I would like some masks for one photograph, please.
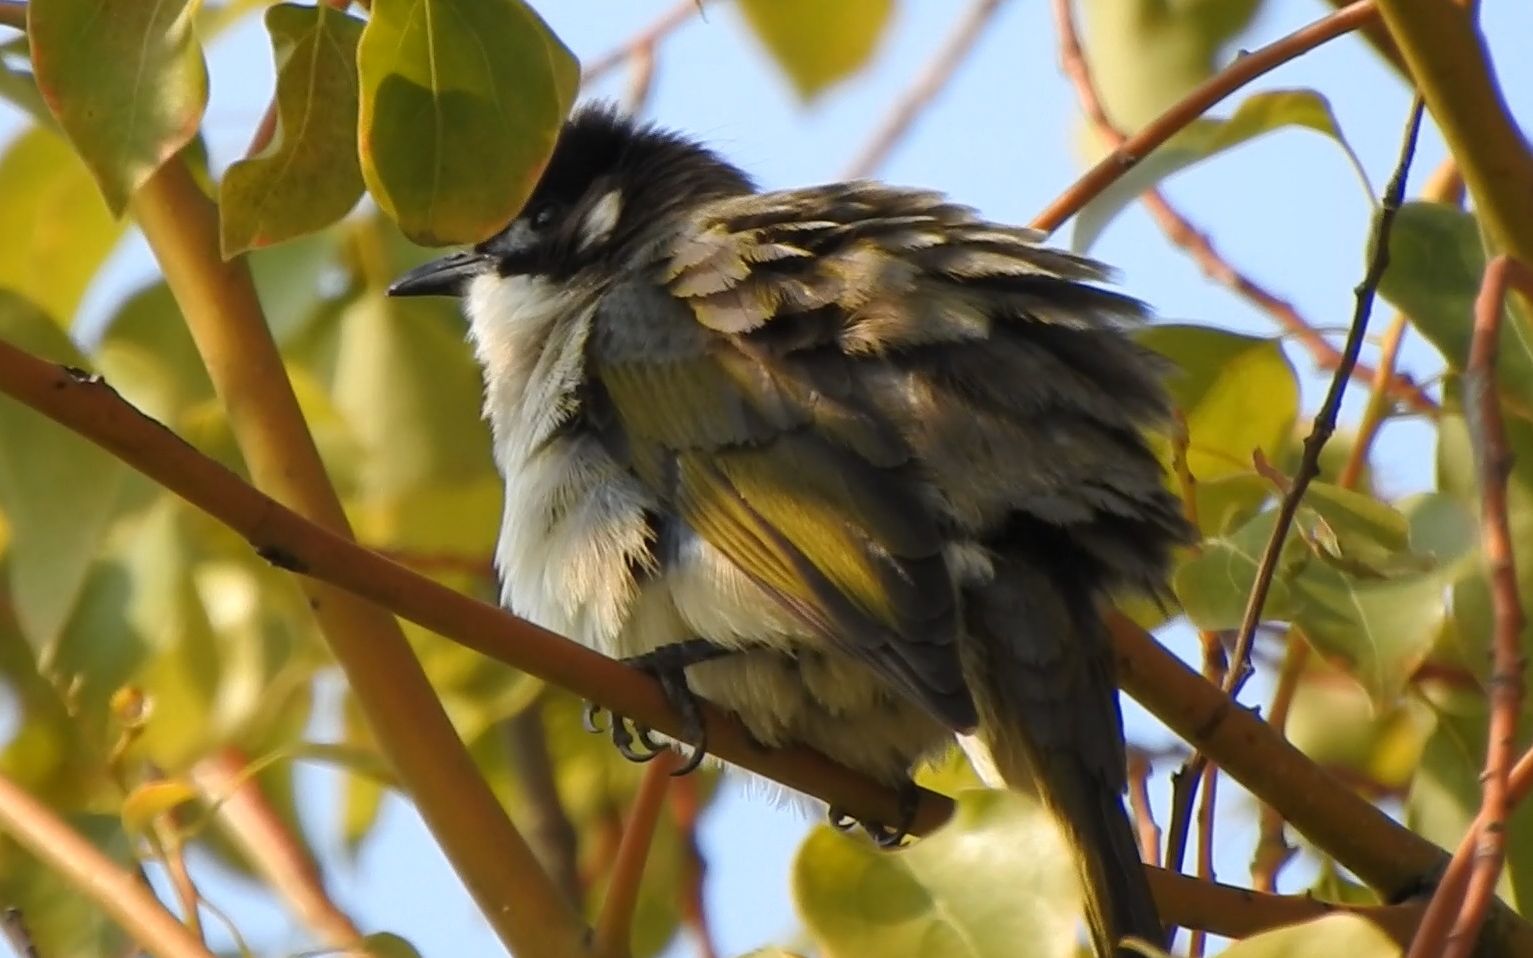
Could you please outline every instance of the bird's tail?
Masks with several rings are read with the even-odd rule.
[[[994,582],[966,600],[967,635],[965,669],[979,709],[981,724],[976,736],[965,737],[964,746],[986,784],[1034,793],[1059,822],[1076,857],[1094,950],[1102,958],[1118,955],[1118,943],[1127,935],[1163,945],[1164,931],[1150,890],[1133,830],[1122,803],[1125,780],[1124,745],[1109,638],[1095,602],[1087,596],[1076,602],[1054,577],[1013,562]]]

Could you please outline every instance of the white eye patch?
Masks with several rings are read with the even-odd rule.
[[[582,218],[579,229],[580,249],[584,251],[608,238],[618,222],[622,209],[622,196],[620,190],[612,190],[605,194],[591,206]]]

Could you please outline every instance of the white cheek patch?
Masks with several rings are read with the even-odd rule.
[[[620,190],[611,190],[596,201],[582,219],[579,232],[581,250],[585,251],[606,239],[616,226],[622,211],[622,196]]]

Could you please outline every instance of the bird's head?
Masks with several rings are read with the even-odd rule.
[[[667,238],[690,210],[711,199],[750,192],[754,188],[745,174],[703,146],[681,135],[637,122],[604,104],[582,107],[566,122],[554,151],[532,195],[516,218],[497,234],[467,250],[429,262],[405,274],[390,287],[390,295],[462,295],[475,278],[488,275],[536,277],[562,283],[589,271],[615,270],[643,255],[656,241]]]

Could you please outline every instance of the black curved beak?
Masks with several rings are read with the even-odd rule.
[[[387,289],[389,296],[409,296],[438,295],[459,296],[465,292],[468,282],[490,268],[489,256],[473,251],[461,251],[423,264],[400,277]]]

